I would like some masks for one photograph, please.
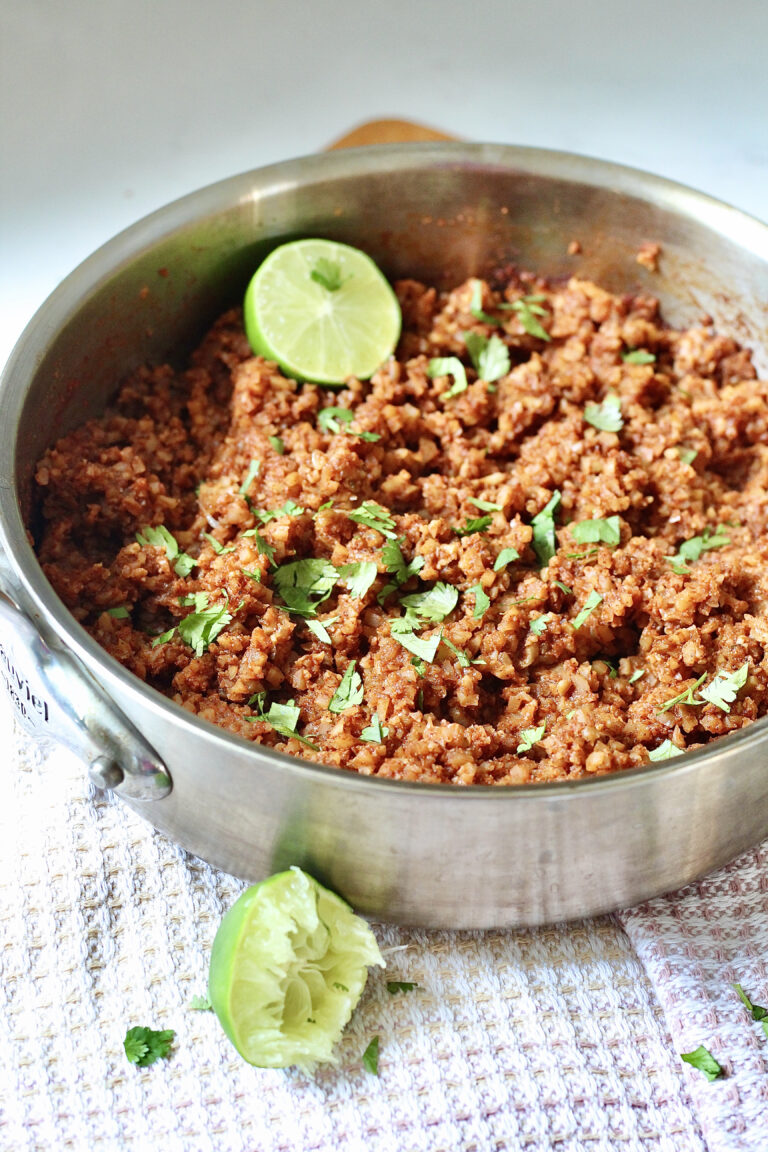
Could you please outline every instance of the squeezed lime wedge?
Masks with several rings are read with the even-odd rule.
[[[333,1050],[365,987],[368,965],[385,966],[371,928],[343,900],[296,867],[248,888],[225,915],[213,943],[208,994],[213,1008],[231,1042],[246,1061],[259,1067],[278,1068],[334,1061]]]
[[[321,239],[304,239],[281,245],[266,258],[251,279],[244,300],[245,331],[254,352],[276,362],[290,376],[312,382],[339,385],[352,376],[367,380],[394,351],[400,334],[401,314],[397,298],[381,271],[366,253],[342,243]]]

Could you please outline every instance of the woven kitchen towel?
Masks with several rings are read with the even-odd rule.
[[[755,1023],[733,989],[733,983],[739,982],[753,1003],[768,1006],[768,842],[712,876],[673,895],[654,900],[619,916],[643,963],[664,1009],[675,1049],[687,1053],[704,1044],[724,1068],[726,1077],[709,1084],[701,1073],[691,1070],[686,1073],[710,1152],[764,1152],[768,1147],[768,1038],[760,1023]]]
[[[230,1046],[212,1013],[189,1010],[190,997],[205,992],[208,956],[219,919],[243,885],[184,853],[115,800],[91,791],[81,765],[61,750],[42,756],[6,724],[0,798],[0,1028],[0,1148],[14,1152],[130,1149],[169,1152],[477,1152],[524,1149],[528,1152],[705,1152],[706,1147],[688,1094],[687,1079],[644,971],[621,928],[609,917],[541,931],[469,933],[421,932],[374,924],[381,947],[389,951],[387,976],[375,970],[339,1050],[340,1064],[310,1077],[296,1071],[262,1071],[245,1065]],[[121,1047],[125,1031],[134,1024],[175,1029],[172,1057],[143,1070],[128,1064]],[[371,1076],[361,1066],[361,1055],[373,1035],[381,1037],[380,1076]],[[417,981],[418,991],[389,995],[385,978]]]

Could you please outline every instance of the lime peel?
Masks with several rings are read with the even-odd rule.
[[[367,254],[351,246],[324,239],[302,239],[282,245],[267,256],[249,282],[244,301],[245,331],[254,353],[275,361],[288,376],[321,384],[340,385],[351,377],[367,380],[395,350],[402,324],[399,302],[386,278]]]
[[[333,1050],[365,988],[368,966],[386,966],[370,927],[342,899],[295,866],[246,889],[223,918],[212,947],[208,996],[227,1036],[246,1061],[259,1067],[280,1068],[297,1065],[308,1069],[318,1063],[337,1063]]]

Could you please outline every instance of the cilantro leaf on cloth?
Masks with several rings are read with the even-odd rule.
[[[273,582],[288,611],[304,616],[316,616],[317,607],[330,596],[339,575],[335,567],[325,559],[306,558],[301,560],[288,562],[278,566],[273,573]]]
[[[328,705],[328,711],[337,714],[362,703],[364,692],[362,679],[356,669],[356,661],[352,660],[348,665]]]
[[[442,399],[445,400],[457,395],[466,391],[468,387],[465,367],[456,356],[432,358],[428,361],[427,375],[432,378],[452,375],[454,382],[448,390],[442,394]]]
[[[414,633],[411,622],[404,618],[390,621],[390,631],[393,638],[403,647],[417,657],[429,663],[433,663],[442,638],[441,632],[434,635],[429,639],[422,639]]]
[[[151,1065],[159,1059],[168,1057],[175,1037],[175,1030],[157,1030],[138,1026],[127,1030],[123,1043],[126,1056],[130,1062],[140,1067],[145,1067]]]
[[[163,525],[155,527],[149,526],[144,527],[141,532],[136,532],[136,540],[142,546],[151,546],[162,547],[165,551],[169,563],[173,563],[175,573],[180,577],[186,577],[197,564],[196,560],[180,550],[176,539]]]
[[[379,1047],[380,1040],[379,1036],[375,1036],[368,1045],[363,1053],[362,1060],[363,1065],[367,1072],[374,1075],[378,1075]]]
[[[532,749],[534,745],[540,741],[544,736],[546,728],[546,720],[543,724],[537,727],[531,727],[524,729],[520,732],[520,742],[517,747],[517,754],[526,752]]]
[[[554,515],[561,501],[561,491],[556,490],[543,509],[532,518],[531,525],[533,532],[532,547],[539,561],[540,567],[545,567],[556,552],[557,546]]]
[[[416,982],[404,981],[386,981],[387,992],[392,995],[402,992],[402,993],[406,993],[418,988],[420,987]]]
[[[457,536],[462,537],[484,531],[492,522],[492,515],[485,515],[477,518],[468,518],[462,527],[457,527],[453,526],[452,530]]]
[[[572,523],[568,527],[570,533],[577,543],[583,544],[588,543],[604,543],[612,547],[620,544],[621,534],[620,518],[617,514],[606,519],[593,519]]]
[[[358,510],[347,510],[346,515],[355,522],[375,529],[388,539],[393,540],[397,539],[396,527],[395,522],[387,510],[374,501],[365,501]]]
[[[352,596],[358,599],[363,598],[377,577],[378,571],[376,563],[371,561],[363,561],[343,565],[338,570],[341,582],[346,585]]]
[[[601,404],[589,403],[584,407],[584,420],[599,430],[609,432],[618,432],[623,427],[624,422],[622,415],[620,399],[616,393],[609,392],[604,399]]]
[[[363,729],[360,739],[365,742],[382,744],[389,734],[389,728],[382,725],[381,721],[377,713],[374,713],[371,720],[371,725]]]
[[[510,372],[510,360],[509,351],[505,343],[495,334],[488,337],[476,332],[466,332],[464,338],[466,347],[480,380],[490,383],[494,382]]]
[[[187,1006],[189,1010],[202,1011],[207,1011],[212,1010],[212,1006],[211,1002],[207,996],[196,995],[192,996]]]
[[[589,594],[585,602],[583,607],[571,623],[574,630],[578,630],[585,622],[594,610],[604,599],[602,595],[593,590]]]
[[[201,657],[208,647],[219,634],[233,619],[226,598],[220,605],[207,606],[207,593],[198,593],[195,602],[196,610],[179,622],[177,629],[179,636],[193,648],[197,657]]]
[[[751,1014],[753,1020],[760,1023],[767,1038],[768,1036],[768,1009],[764,1007],[754,1004],[744,990],[740,983],[734,983],[733,986],[742,1002]]]
[[[508,547],[501,550],[494,563],[493,568],[495,572],[503,570],[506,566],[519,558],[519,554],[515,548]]]
[[[704,552],[711,550],[718,549],[730,544],[730,539],[721,528],[717,527],[713,533],[707,527],[701,536],[694,537],[683,542],[674,556],[667,559],[675,573],[681,575],[687,574],[691,571],[686,565],[697,561]]]
[[[716,706],[726,713],[730,713],[730,705],[735,701],[739,691],[746,683],[749,671],[749,661],[745,661],[745,663],[732,673],[717,673],[712,682],[700,689],[700,695],[702,699]]]
[[[400,603],[406,608],[405,619],[418,628],[423,620],[438,623],[445,619],[455,607],[459,597],[459,591],[451,585],[442,582],[438,582],[430,589],[401,597]]]
[[[688,1053],[681,1053],[681,1059],[703,1073],[709,1082],[724,1076],[724,1071],[706,1047],[700,1045],[697,1049]]]
[[[656,762],[666,761],[676,757],[682,755],[684,750],[679,748],[671,740],[667,738],[656,748],[648,752],[649,760]]]

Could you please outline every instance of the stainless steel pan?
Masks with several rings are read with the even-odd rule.
[[[253,267],[275,243],[299,234],[330,236],[365,248],[391,276],[412,275],[448,285],[511,262],[558,277],[577,272],[617,291],[649,290],[660,297],[668,320],[686,324],[710,313],[718,326],[756,349],[764,371],[768,346],[768,228],[724,205],[661,179],[590,159],[515,147],[446,143],[365,149],[306,158],[234,177],[182,199],[133,226],[99,250],[57,289],[32,320],[8,363],[2,380],[0,446],[0,666],[20,717],[32,733],[64,740],[84,758],[97,785],[110,788],[166,834],[211,863],[251,880],[297,862],[372,916],[426,925],[460,927],[535,924],[607,910],[676,887],[720,865],[768,833],[768,719],[719,742],[710,749],[650,768],[587,781],[505,789],[428,786],[367,778],[299,761],[220,732],[149,689],[104,653],[68,613],[43,576],[29,540],[36,527],[30,483],[35,462],[54,438],[102,411],[122,374],[144,361],[181,360],[218,312],[239,299]],[[663,244],[660,271],[654,275],[635,263],[636,250],[646,240]],[[582,255],[567,255],[570,240],[580,241]]]

